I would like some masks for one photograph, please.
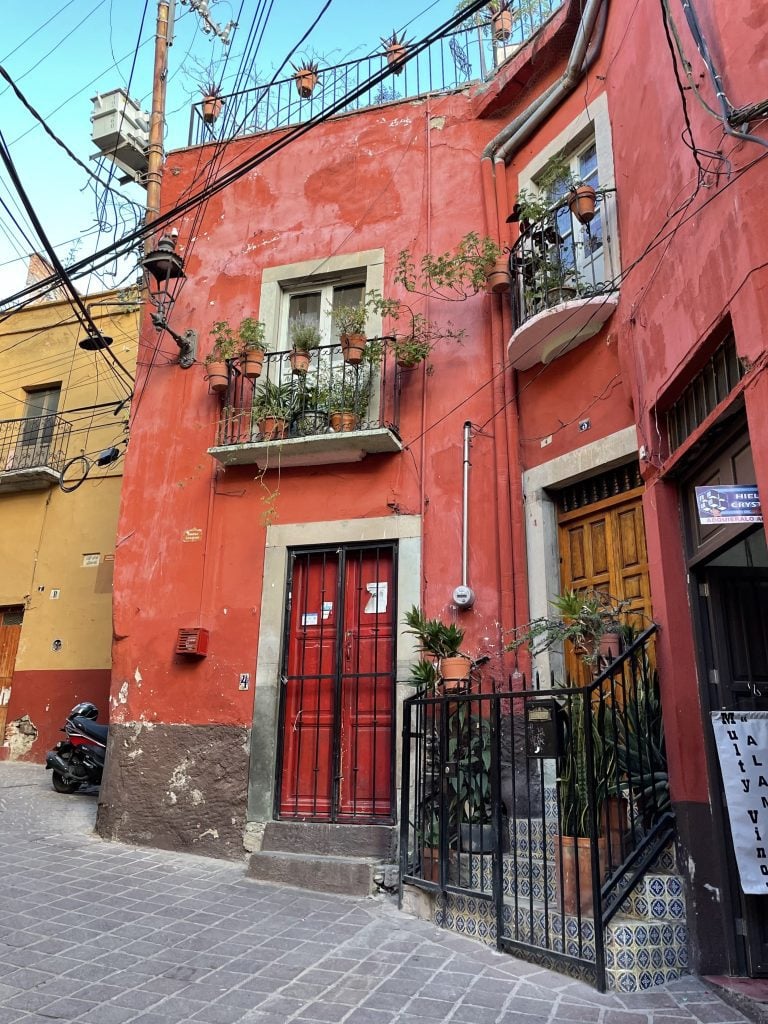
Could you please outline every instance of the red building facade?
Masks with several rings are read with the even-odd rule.
[[[415,649],[401,621],[411,604],[462,626],[468,651],[489,657],[487,673],[504,680],[515,666],[502,652],[507,631],[542,613],[564,587],[602,587],[660,625],[657,651],[672,796],[687,883],[692,962],[702,972],[760,973],[766,971],[765,899],[739,894],[712,737],[710,711],[765,706],[758,684],[768,659],[761,623],[768,567],[763,526],[700,527],[695,516],[695,485],[766,483],[763,321],[768,292],[761,254],[763,147],[697,104],[692,89],[717,113],[713,88],[681,9],[673,14],[694,69],[690,89],[657,5],[566,4],[483,85],[357,111],[317,125],[211,199],[199,219],[188,213],[177,224],[187,280],[174,306],[172,326],[200,331],[200,360],[209,349],[211,324],[254,316],[265,323],[269,353],[288,351],[288,323],[296,311],[315,314],[327,345],[332,308],[372,290],[404,298],[396,279],[399,252],[439,254],[473,231],[511,247],[512,291],[414,298],[419,313],[464,331],[463,342],[441,341],[417,369],[399,370],[390,351],[356,387],[366,390],[363,430],[331,434],[298,420],[289,439],[269,441],[251,429],[252,384],[238,377],[224,399],[209,393],[201,367],[181,372],[147,324],[124,483],[116,556],[111,748],[100,813],[103,834],[224,857],[311,846],[318,853],[390,853],[397,810],[399,711]],[[734,104],[747,104],[765,66],[765,32],[748,0],[720,8],[704,0],[696,5],[700,27]],[[597,186],[600,202],[587,229],[564,205],[555,215],[559,269],[544,296],[518,223],[507,222],[521,194],[546,194],[565,174]],[[172,209],[204,174],[214,146],[171,153],[164,171],[163,209]],[[451,599],[462,578],[462,483],[464,428],[471,423],[467,577],[476,601],[463,611]],[[245,161],[280,137],[269,131],[228,143],[226,162]],[[209,631],[206,657],[175,654],[179,629]],[[284,383],[286,361],[268,353],[266,379]],[[370,316],[368,336],[392,334],[391,324]]]

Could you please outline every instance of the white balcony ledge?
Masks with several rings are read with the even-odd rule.
[[[48,489],[58,483],[60,473],[46,466],[41,466],[21,469],[0,471],[0,493],[5,493]]]
[[[403,445],[394,432],[384,426],[378,428],[289,438],[281,440],[248,442],[208,448],[208,453],[225,466],[256,465],[260,470],[355,462],[360,461],[368,454],[394,453],[402,451]]]
[[[614,312],[618,304],[618,290],[588,297],[568,300],[557,304],[538,313],[523,323],[513,334],[508,344],[509,363],[517,370],[526,370],[540,363],[547,364],[594,336]]]

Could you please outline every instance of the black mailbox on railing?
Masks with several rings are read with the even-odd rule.
[[[563,710],[556,698],[543,698],[527,701],[526,706],[526,753],[529,758],[555,758],[563,753],[565,732],[564,727]]]

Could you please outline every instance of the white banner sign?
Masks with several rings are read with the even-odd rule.
[[[723,781],[735,853],[743,892],[750,894],[768,894],[768,712],[712,712],[712,721]]]

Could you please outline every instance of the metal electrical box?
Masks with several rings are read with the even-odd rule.
[[[107,158],[126,174],[123,181],[132,180],[142,182],[148,167],[147,151],[149,140],[149,118],[122,88],[92,97],[93,111],[91,115],[92,127],[92,139],[99,150],[91,159]]]

